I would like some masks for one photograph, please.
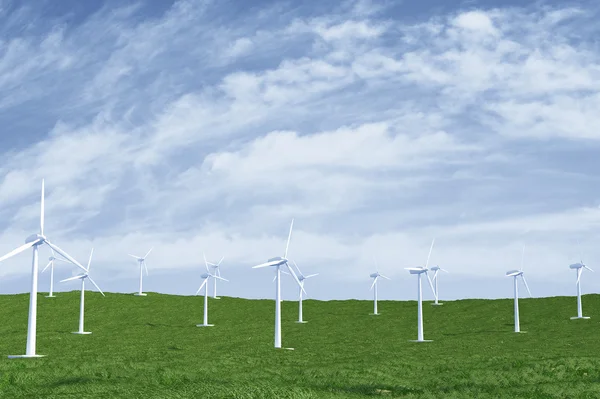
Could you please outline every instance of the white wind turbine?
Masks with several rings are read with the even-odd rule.
[[[64,282],[80,279],[81,281],[81,291],[80,308],[79,329],[77,332],[73,332],[73,334],[78,334],[82,335],[91,334],[91,332],[84,332],[84,304],[85,282],[86,277],[94,285],[103,296],[106,296],[99,287],[89,275],[91,263],[93,252],[93,248],[92,248],[88,261],[86,272],[79,275],[59,281]]]
[[[130,254],[128,255],[134,258],[138,261],[140,269],[139,284],[139,292],[134,294],[134,295],[139,296],[146,296],[147,294],[142,292],[142,285],[143,273],[142,268],[145,268],[146,272],[146,275],[148,275],[148,270],[146,265],[145,260],[150,253],[153,249],[153,246],[146,254],[144,257],[140,257],[135,255]]]
[[[581,288],[580,281],[583,268],[587,269],[593,272],[593,270],[584,264],[582,258],[579,263],[572,264],[568,267],[577,270],[577,278],[576,282],[577,290],[577,310],[578,316],[569,318],[572,320],[575,319],[589,319],[590,317],[583,316],[582,312],[581,293]]]
[[[274,348],[281,348],[281,272],[280,267],[285,265],[296,282],[302,291],[307,294],[295,273],[288,263],[287,255],[292,232],[293,224],[294,220],[292,219],[284,256],[285,257],[275,257],[270,259],[265,263],[254,266],[252,268],[275,267],[276,271],[276,284],[275,307],[275,331]]]
[[[421,276],[424,272],[428,279],[431,289],[435,297],[435,291],[431,279],[427,273],[428,269],[428,265],[434,244],[435,238],[432,242],[426,264],[424,267],[404,268],[407,270],[409,270],[410,274],[418,274],[418,339],[411,342],[431,342],[431,340],[424,340],[423,332],[422,301],[422,293]]]
[[[442,271],[448,273],[448,271],[438,266],[435,266],[429,269],[434,272],[433,281],[434,282],[435,294],[435,302],[431,304],[434,305],[443,305],[443,303],[439,303],[438,301],[439,297],[438,282],[438,275],[439,271]]]
[[[519,333],[520,331],[519,315],[518,300],[518,285],[517,278],[520,276],[530,296],[532,296],[527,283],[524,276],[523,266],[524,252],[524,247],[523,247],[521,264],[521,268],[518,270],[511,270],[506,272],[506,276],[514,277],[514,312],[515,332]]]
[[[0,258],[0,262],[9,258],[30,248],[33,248],[32,273],[28,320],[26,351],[25,355],[12,355],[7,357],[12,358],[31,358],[44,356],[36,354],[37,305],[38,266],[38,247],[43,244],[47,245],[66,259],[81,268],[85,270],[82,265],[57,246],[51,243],[44,235],[44,210],[45,206],[44,201],[45,196],[44,191],[44,181],[42,179],[41,202],[40,233],[32,235],[26,238],[25,244],[21,246]]]
[[[51,271],[50,278],[50,288],[49,295],[45,297],[47,298],[51,298],[56,297],[53,293],[53,283],[54,265],[54,261],[61,261],[69,263],[71,263],[70,261],[55,257],[55,252],[51,249],[52,254],[49,258],[49,262],[46,266],[42,271],[42,274],[49,266]]]
[[[300,281],[299,298],[299,317],[297,323],[305,323],[307,322],[303,320],[303,293],[304,281],[307,279],[318,275],[318,273],[307,275],[309,276],[304,276],[297,265],[295,261],[293,261],[294,264],[299,273],[298,278],[299,283]]]
[[[204,327],[215,326],[212,324],[208,324],[208,281],[210,278],[219,279],[225,281],[229,281],[215,274],[211,274],[208,267],[208,263],[203,253],[205,264],[206,270],[207,272],[202,274],[201,277],[203,281],[196,293],[197,296],[203,287],[205,287],[204,303],[204,307],[203,324],[198,324],[197,327]]]
[[[378,293],[377,289],[378,285],[377,282],[379,277],[381,277],[389,280],[391,279],[381,274],[377,271],[374,273],[370,274],[370,277],[373,278],[373,282],[370,288],[372,290],[374,290],[374,312],[370,315],[379,315],[378,310],[377,304],[378,298]]]
[[[221,277],[220,269],[220,265],[224,259],[224,255],[217,264],[216,264],[209,262],[205,262],[213,268],[213,275]],[[214,288],[213,299],[220,299],[220,297],[217,297],[217,280],[215,277],[214,282]]]

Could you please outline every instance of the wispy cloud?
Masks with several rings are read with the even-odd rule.
[[[62,244],[84,260],[94,244],[98,272],[108,279],[127,264],[127,252],[155,245],[153,268],[178,271],[198,265],[198,254],[206,249],[227,257],[235,272],[248,279],[261,279],[245,267],[281,251],[290,218],[297,217],[298,232],[294,233],[294,257],[304,264],[325,268],[324,277],[356,281],[370,272],[372,253],[377,251],[380,263],[394,269],[423,262],[432,236],[439,237],[439,260],[460,275],[482,261],[481,276],[500,276],[514,250],[530,240],[532,258],[543,259],[548,270],[561,271],[574,237],[589,238],[583,244],[591,260],[600,255],[589,245],[596,230],[600,200],[592,171],[598,167],[600,53],[596,45],[598,8],[539,6],[459,9],[427,19],[402,19],[406,6],[362,1],[287,10],[275,5],[234,15],[224,4],[190,0],[177,2],[165,12],[149,17],[145,2],[116,9],[106,5],[76,23],[47,19],[32,8],[0,13],[4,25],[0,45],[0,89],[7,93],[0,105],[0,120],[15,133],[5,139],[0,187],[4,231],[0,247],[7,252],[22,241],[22,232],[38,228],[40,179],[46,178],[48,227]],[[28,273],[21,258],[6,262],[0,273]],[[19,32],[15,22],[36,15],[38,22]],[[340,287],[339,296],[353,296]]]

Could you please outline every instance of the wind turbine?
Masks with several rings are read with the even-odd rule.
[[[292,276],[300,288],[300,290],[306,294],[306,292],[295,273],[288,263],[287,255],[292,232],[293,224],[294,220],[292,219],[284,256],[282,257],[275,257],[270,259],[265,263],[254,266],[252,268],[275,267],[276,271],[276,284],[275,307],[275,329],[274,348],[281,348],[281,272],[280,267],[285,265]],[[286,349],[292,349],[291,347]]]
[[[434,282],[435,294],[435,302],[431,304],[434,305],[443,305],[443,303],[439,303],[438,301],[439,297],[438,282],[438,275],[439,271],[442,271],[447,273],[449,272],[445,270],[438,266],[434,266],[429,270],[434,271],[433,282]]]
[[[315,274],[311,274],[307,276],[304,276],[297,265],[295,261],[292,261],[294,264],[299,273],[298,278],[299,283],[300,281],[299,298],[299,316],[297,323],[306,323],[306,321],[303,321],[303,293],[304,281],[307,279],[318,275],[318,273]]]
[[[153,249],[153,246],[146,254],[144,257],[139,257],[135,255],[129,254],[129,255],[137,260],[139,264],[140,270],[139,288],[139,292],[134,294],[134,295],[139,296],[146,296],[147,294],[142,292],[142,277],[143,279],[142,267],[144,267],[146,271],[146,275],[148,275],[148,270],[146,265],[145,260],[150,253]]]
[[[220,270],[220,266],[224,258],[223,256],[217,264],[215,264],[210,262],[206,262],[206,260],[205,259],[205,263],[209,265],[214,269],[213,275],[221,277]],[[213,299],[220,299],[220,297],[217,297],[217,280],[215,277],[214,282],[214,288]]]
[[[78,334],[82,335],[91,334],[91,332],[84,332],[84,304],[85,282],[86,277],[94,285],[103,296],[106,296],[99,287],[89,275],[91,263],[93,252],[93,248],[92,248],[85,273],[69,278],[59,281],[64,282],[80,279],[81,281],[81,291],[80,308],[79,329],[77,332],[73,332],[73,334]]]
[[[206,270],[207,272],[202,274],[201,277],[203,281],[196,293],[197,296],[203,287],[205,287],[204,304],[204,317],[203,324],[198,324],[197,327],[204,327],[215,326],[212,324],[208,324],[208,282],[209,278],[219,279],[225,281],[229,281],[215,274],[211,274],[208,267],[208,263],[203,253],[205,264]]]
[[[590,317],[583,316],[582,313],[581,292],[581,288],[580,281],[583,268],[587,269],[593,272],[593,270],[584,264],[582,259],[579,263],[572,264],[568,267],[577,270],[577,278],[576,282],[577,290],[577,310],[578,316],[569,318],[572,320],[575,319],[589,319]]]
[[[46,266],[42,271],[42,274],[49,266],[50,268],[51,273],[50,282],[50,290],[49,295],[45,297],[47,298],[51,298],[56,297],[53,293],[53,283],[54,261],[56,260],[70,263],[72,263],[68,261],[60,258],[56,258],[54,252],[51,248],[51,251],[52,255],[49,258],[49,262]]]
[[[514,314],[515,328],[515,332],[519,333],[520,331],[519,317],[518,298],[518,285],[517,278],[520,276],[531,298],[531,293],[528,286],[524,276],[523,266],[524,250],[524,246],[523,248],[521,264],[521,268],[518,270],[511,270],[506,272],[506,276],[514,277]]]
[[[431,342],[431,340],[424,340],[423,333],[422,300],[422,293],[421,276],[424,272],[428,279],[431,289],[435,297],[435,291],[431,280],[427,272],[428,270],[428,265],[432,251],[434,245],[435,239],[433,239],[430,249],[426,264],[424,267],[404,268],[407,270],[409,270],[410,274],[418,274],[418,339],[411,342]]]
[[[0,262],[7,259],[28,249],[33,247],[32,273],[28,320],[26,351],[25,355],[12,355],[7,357],[12,358],[31,358],[44,356],[36,354],[37,300],[38,270],[38,247],[43,244],[47,245],[66,259],[81,268],[85,270],[83,266],[69,255],[57,246],[49,242],[44,233],[44,200],[45,196],[44,183],[42,179],[41,200],[40,233],[32,235],[26,238],[25,244],[5,255],[0,258]]]
[[[374,273],[370,274],[370,277],[373,278],[373,282],[370,288],[372,291],[374,288],[374,312],[370,315],[379,315],[378,311],[377,302],[378,300],[377,283],[378,278],[381,277],[389,280],[391,279],[381,274],[377,271]]]

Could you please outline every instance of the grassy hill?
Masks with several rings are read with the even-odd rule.
[[[343,398],[364,397],[443,398],[600,398],[600,295],[584,295],[583,301],[584,314],[593,317],[589,320],[569,320],[576,312],[576,299],[563,297],[520,300],[521,328],[526,334],[513,333],[513,300],[472,300],[448,301],[439,308],[424,304],[424,337],[435,342],[413,343],[408,341],[416,338],[416,302],[380,301],[381,316],[370,316],[372,301],[306,301],[303,306],[307,324],[297,324],[297,302],[283,302],[283,347],[295,347],[294,351],[273,349],[274,302],[270,300],[250,300],[231,298],[209,301],[209,320],[215,327],[201,328],[203,297],[184,297],[151,293],[146,297],[86,292],[86,330],[94,333],[86,336],[70,334],[78,328],[79,292],[73,291],[48,299],[39,293],[37,351],[45,358],[9,360],[4,355],[24,353],[27,327],[28,294],[0,295],[0,398],[15,398]]]

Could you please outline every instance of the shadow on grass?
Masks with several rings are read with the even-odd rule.
[[[69,377],[67,378],[62,378],[51,384],[52,387],[55,387],[73,385],[80,384],[89,383],[93,381],[93,379],[88,377]]]
[[[396,397],[400,395],[413,394],[419,394],[424,392],[422,389],[403,386],[385,385],[378,385],[374,384],[370,385],[364,384],[351,386],[336,386],[328,385],[319,387],[320,389],[331,392],[341,392],[357,394],[368,396],[385,396]]]

